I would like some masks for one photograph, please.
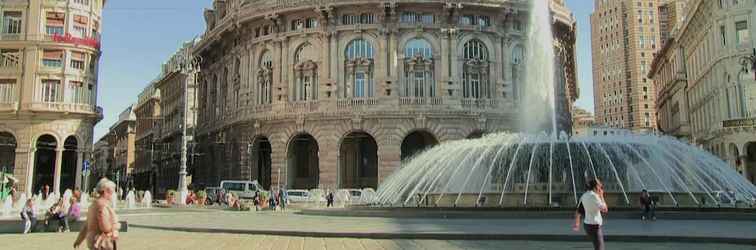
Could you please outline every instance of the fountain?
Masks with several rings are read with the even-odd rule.
[[[143,205],[143,207],[147,208],[151,208],[152,204],[152,196],[150,191],[148,190],[149,191],[145,191],[142,201]]]
[[[24,193],[22,192],[19,197],[14,206],[14,210],[19,211],[24,207],[28,198],[27,197],[26,193]]]
[[[129,190],[126,197],[126,208],[128,209],[132,209],[136,208],[135,194],[133,190]]]
[[[603,137],[557,138],[547,135],[511,134],[501,133],[474,140],[454,141],[431,149],[416,157],[384,182],[378,191],[375,203],[393,206],[446,206],[450,207],[467,206],[503,206],[507,207],[528,206],[548,207],[555,206],[574,206],[587,180],[598,178],[604,182],[608,203],[615,206],[629,206],[634,205],[641,190],[647,189],[660,199],[659,206],[718,206],[720,201],[714,195],[731,190],[744,201],[752,204],[756,198],[756,187],[739,175],[725,162],[707,152],[672,138],[646,135]]]
[[[6,217],[4,218],[10,217],[12,216],[12,212],[15,211],[13,207],[13,200],[11,196],[6,196],[5,201],[4,200],[2,209],[0,212],[0,218]]]
[[[114,210],[118,208],[117,206],[119,198],[117,194],[116,196],[117,193],[114,193],[111,198],[112,205],[111,203],[111,205]]]
[[[549,1],[533,1],[528,31],[526,55],[526,80],[521,107],[521,126],[528,133],[520,134],[500,133],[473,140],[452,141],[428,150],[408,161],[381,184],[372,203],[378,206],[477,207],[575,207],[587,181],[596,178],[603,181],[606,192],[606,201],[611,206],[634,206],[642,190],[649,190],[659,206],[684,207],[720,206],[721,199],[715,196],[723,196],[753,205],[756,201],[756,187],[737,173],[725,162],[705,151],[673,138],[649,135],[637,135],[569,138],[566,134],[557,133],[555,78],[555,61]],[[550,131],[540,134],[533,132],[541,130]]]

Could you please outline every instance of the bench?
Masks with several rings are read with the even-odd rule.
[[[17,219],[10,220],[0,220],[0,234],[18,234],[23,233],[24,229],[24,221]],[[37,226],[33,225],[32,233],[43,232],[57,232],[58,225],[59,221],[55,220],[50,220],[48,224],[49,225],[45,225],[43,220],[37,220]],[[69,221],[70,232],[79,232],[86,221],[84,220],[78,220],[76,221]],[[127,221],[121,221],[121,227],[120,232],[127,232],[128,228],[128,224]]]

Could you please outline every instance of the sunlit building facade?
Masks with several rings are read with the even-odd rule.
[[[49,186],[52,192],[59,192],[82,185],[82,163],[91,155],[93,127],[102,117],[102,110],[97,106],[98,66],[100,51],[101,15],[105,0],[0,0],[0,100],[0,169],[13,175],[18,181],[17,188],[30,194],[39,192],[44,186]]]
[[[190,172],[193,182],[213,186],[224,180],[257,180],[266,188],[281,186],[300,189],[323,188],[375,188],[405,160],[430,147],[446,141],[480,137],[487,133],[520,130],[517,119],[524,74],[525,39],[530,5],[525,1],[393,1],[259,1],[215,0],[212,8],[205,11],[207,30],[202,40],[195,47],[195,55],[203,59],[198,83],[197,161]],[[559,68],[559,102],[566,105],[560,112],[560,123],[571,124],[570,107],[577,95],[574,67],[574,19],[561,0],[552,3]]]

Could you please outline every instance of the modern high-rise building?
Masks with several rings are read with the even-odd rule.
[[[38,192],[43,186],[49,186],[51,191],[58,193],[82,185],[82,166],[91,153],[93,126],[102,119],[102,110],[97,106],[98,70],[98,61],[101,53],[100,49],[101,15],[105,0],[2,0],[0,4],[0,90],[0,170],[14,175],[18,189],[29,194]]]
[[[656,129],[655,100],[654,84],[647,77],[654,55],[663,45],[663,39],[668,36],[674,23],[683,18],[682,14],[686,0],[596,0],[591,19],[591,31],[595,108],[596,122],[609,127],[630,129],[636,131],[650,131]]]

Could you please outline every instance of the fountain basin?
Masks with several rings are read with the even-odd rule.
[[[756,201],[756,187],[741,176],[725,162],[707,152],[673,138],[648,135],[627,135],[623,136],[570,138],[545,135],[499,133],[472,140],[452,141],[433,148],[404,163],[402,167],[383,182],[379,188],[373,203],[378,206],[398,207],[417,206],[442,207],[574,207],[585,189],[585,184],[592,179],[599,179],[604,183],[605,197],[610,207],[632,207],[637,206],[641,190],[649,190],[658,206],[681,207],[715,207],[726,206],[734,200],[751,207]]]

